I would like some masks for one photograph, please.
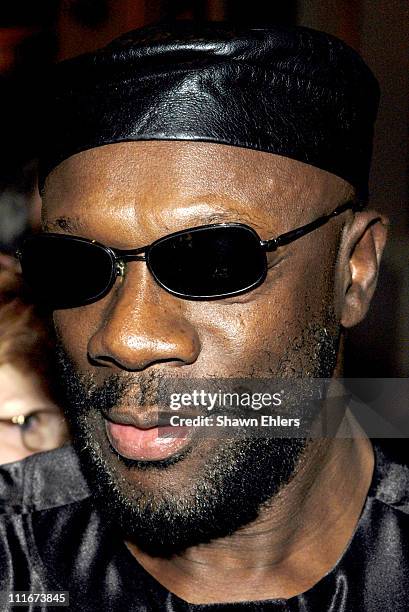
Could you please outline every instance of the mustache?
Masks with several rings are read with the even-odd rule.
[[[83,414],[93,412],[102,412],[107,415],[118,406],[129,406],[142,412],[160,406],[164,407],[169,405],[169,398],[165,381],[170,378],[155,370],[135,373],[126,372],[109,375],[102,383],[97,384],[95,375],[91,372],[85,374],[79,372],[61,342],[57,338],[55,350],[56,363],[60,381],[60,393],[63,397],[63,403],[68,402],[68,410],[72,406]],[[184,384],[179,378],[179,384]]]

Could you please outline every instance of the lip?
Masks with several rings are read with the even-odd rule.
[[[158,421],[163,419],[157,412],[138,415],[127,413],[110,414],[109,418],[105,417],[105,427],[107,436],[111,445],[122,457],[137,461],[157,461],[169,458],[181,451],[190,443],[193,431],[193,427],[179,427],[171,426],[168,419],[164,418],[165,424],[158,425]]]
[[[160,413],[156,410],[142,413],[137,415],[134,411],[130,412],[118,410],[113,410],[107,414],[103,414],[106,421],[121,425],[130,425],[143,430],[152,429],[150,428],[158,427],[158,422],[163,420],[163,415],[165,415],[165,424],[169,424],[169,419],[166,420],[166,416],[165,413]]]

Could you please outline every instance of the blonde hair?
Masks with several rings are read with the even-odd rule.
[[[17,263],[4,265],[0,258],[0,365],[11,363],[21,371],[33,370],[41,374],[47,373],[51,363],[53,342],[51,338],[51,325],[49,319],[32,300],[27,289],[24,285]]]

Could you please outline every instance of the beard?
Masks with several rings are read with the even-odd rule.
[[[108,414],[113,407],[129,403],[130,391],[136,389],[136,395],[132,393],[132,403],[137,411],[152,403],[153,389],[158,387],[159,372],[138,372],[110,375],[100,387],[96,385],[91,374],[85,375],[79,374],[61,343],[57,338],[57,361],[63,395],[64,411],[72,433],[74,447],[79,456],[84,474],[89,483],[96,506],[109,524],[150,555],[168,557],[190,547],[230,535],[257,519],[258,515],[291,480],[297,472],[309,441],[308,437],[286,438],[265,438],[249,436],[242,430],[226,439],[200,439],[177,455],[162,461],[136,461],[120,456],[107,441],[103,414]],[[333,375],[338,353],[339,333],[331,314],[322,324],[309,324],[302,335],[287,348],[285,361],[275,369],[274,376],[280,378],[296,377],[329,378]],[[299,364],[302,353],[304,363],[302,370]],[[290,366],[297,363],[299,368]]]

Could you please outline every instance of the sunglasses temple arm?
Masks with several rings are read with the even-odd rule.
[[[306,235],[327,223],[329,220],[350,209],[354,211],[358,211],[362,209],[362,205],[352,201],[350,201],[340,206],[330,213],[322,216],[308,224],[285,233],[273,239],[265,241],[262,241],[262,245],[265,250],[271,252],[282,246],[286,245]]]

